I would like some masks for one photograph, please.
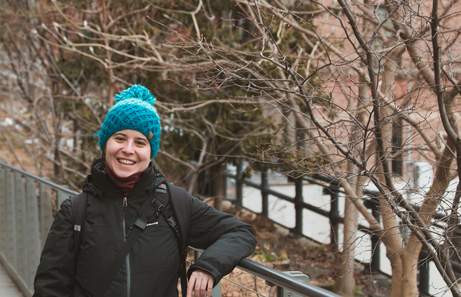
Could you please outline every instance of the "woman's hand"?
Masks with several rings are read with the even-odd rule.
[[[192,292],[195,292],[194,297],[210,297],[211,293],[214,283],[214,277],[209,273],[202,270],[196,269],[198,270],[193,271],[189,280],[187,291],[187,297],[192,297]]]

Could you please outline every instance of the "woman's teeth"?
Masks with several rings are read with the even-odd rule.
[[[120,159],[118,159],[118,162],[124,164],[131,165],[135,164],[135,162],[130,160]]]

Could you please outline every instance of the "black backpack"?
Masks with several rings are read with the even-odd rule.
[[[182,296],[185,297],[187,292],[186,262],[187,250],[187,235],[190,223],[190,208],[188,194],[185,189],[169,183],[161,183],[166,186],[171,207],[167,207],[157,200],[151,202],[164,217],[168,223],[174,230],[180,242],[180,272]],[[86,214],[86,208],[88,200],[88,192],[84,192],[72,197],[71,200],[73,210],[74,224],[74,263],[76,268],[76,266],[81,244],[81,237],[83,230],[84,222]],[[137,218],[139,220],[134,224],[142,229],[134,228],[140,232],[136,235],[130,235],[122,248],[95,294],[94,297],[98,297],[104,295],[112,280],[121,265],[121,261],[125,258],[137,237],[143,230],[142,224],[137,223],[142,218]],[[141,208],[150,203],[147,200]],[[158,188],[159,184],[154,187]]]

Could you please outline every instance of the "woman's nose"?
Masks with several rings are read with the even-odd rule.
[[[126,153],[130,154],[134,152],[134,143],[130,141],[129,140],[123,148],[122,151]]]

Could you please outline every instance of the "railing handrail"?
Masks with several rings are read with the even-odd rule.
[[[293,277],[289,275],[263,265],[246,258],[243,258],[236,267],[243,270],[258,277],[262,278],[271,283],[277,286],[286,288],[295,293],[300,294],[304,296],[315,297],[338,297],[340,296],[332,292],[308,283],[302,282]]]
[[[319,174],[315,174],[311,176],[303,176],[302,179],[310,183],[321,186],[325,188],[334,187],[339,189],[336,190],[340,193],[345,193],[341,188],[339,180],[331,177],[327,177]],[[294,203],[294,198],[284,194],[275,191],[271,189],[264,189],[267,193],[281,199],[289,202]],[[364,189],[364,198],[369,195],[369,200],[373,203],[379,203],[379,200],[376,198],[380,195],[379,191],[368,190]],[[301,202],[300,205],[304,208],[314,212],[321,215],[325,215],[326,211],[319,208],[306,203]],[[245,178],[241,181],[244,184],[257,189],[262,190],[262,185]],[[449,216],[441,212],[435,212],[434,218],[442,220],[447,218]],[[223,173],[224,176],[232,178],[236,180],[237,178],[237,174],[233,174],[226,170]],[[406,202],[417,211],[421,210],[421,206],[407,201]],[[361,225],[361,229],[365,230],[365,231],[370,229],[366,227]],[[339,222],[343,223],[343,218],[338,218]],[[438,227],[442,227],[440,226],[434,224]]]
[[[34,179],[34,180],[44,184],[56,190],[58,190],[70,195],[75,195],[79,194],[79,193],[70,189],[52,182],[44,178],[39,177],[35,175],[21,169],[17,168],[2,161],[0,161],[0,165],[13,171],[20,173],[26,177],[28,177]]]
[[[340,187],[340,182],[337,178],[327,177],[319,174],[315,174],[311,177],[308,176],[304,176],[304,179],[312,183],[319,185],[325,186],[315,180],[321,180],[321,181],[329,183],[331,186]],[[366,196],[370,196],[372,202],[378,203],[377,197],[380,195],[380,192],[375,190],[369,190],[365,189],[364,191],[364,195]],[[442,220],[448,217],[450,215],[440,212],[435,212],[434,217],[434,218]],[[407,203],[417,211],[420,211],[421,207],[420,205],[415,204],[408,201],[405,202]],[[343,193],[345,192],[343,191],[339,191]]]
[[[293,293],[299,294],[303,296],[316,297],[340,297],[340,296],[332,292],[308,283],[300,281],[294,277],[282,272],[251,260],[247,258],[243,258],[236,267],[249,273],[265,280],[271,284],[276,286],[285,288],[289,290]],[[189,249],[193,250],[197,252],[202,253],[204,250],[196,248],[189,246]]]

